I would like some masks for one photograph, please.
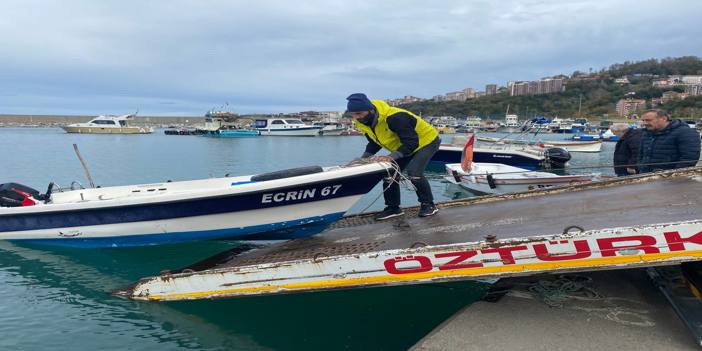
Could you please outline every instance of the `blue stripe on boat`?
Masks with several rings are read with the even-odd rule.
[[[15,239],[9,241],[41,245],[83,248],[100,248],[145,246],[171,244],[195,241],[223,239],[260,240],[276,240],[301,238],[319,233],[335,221],[341,218],[345,212],[339,212],[325,215],[269,224],[245,227],[203,231],[196,231],[134,235],[115,237],[87,238],[34,239]]]

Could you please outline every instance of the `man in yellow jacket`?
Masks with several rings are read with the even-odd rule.
[[[420,205],[419,217],[426,217],[431,216],[439,212],[433,201],[433,195],[428,181],[424,175],[424,171],[431,158],[439,148],[441,142],[438,131],[426,121],[409,111],[389,106],[384,100],[369,100],[363,93],[355,93],[348,97],[347,110],[353,117],[355,127],[367,137],[368,143],[361,158],[367,158],[374,155],[383,148],[390,150],[390,155],[373,157],[374,161],[395,162],[399,165],[400,169],[405,171],[415,188]],[[385,209],[375,216],[375,220],[383,220],[403,215],[403,211],[400,207],[400,191],[398,179],[385,178],[384,185]]]

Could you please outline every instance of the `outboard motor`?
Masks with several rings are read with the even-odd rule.
[[[31,206],[36,204],[37,200],[45,200],[47,196],[40,194],[40,192],[30,187],[15,183],[5,183],[0,185],[0,206],[9,207]]]
[[[548,164],[555,168],[563,168],[566,164],[571,158],[570,153],[564,148],[546,148],[544,151],[544,155]]]

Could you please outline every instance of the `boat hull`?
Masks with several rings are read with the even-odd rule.
[[[602,141],[543,141],[542,143],[545,148],[554,147],[564,148],[569,152],[601,152]],[[502,139],[487,137],[478,137],[478,141],[489,143],[517,144],[522,145],[529,145],[530,143],[524,140],[515,140],[502,138]]]
[[[102,127],[87,127],[69,126],[65,126],[61,128],[68,133],[89,134],[149,134],[154,132],[151,128],[133,127],[106,128]]]
[[[564,141],[560,142],[556,141],[549,141],[544,143],[544,147],[558,147],[565,148],[569,152],[589,152],[596,153],[601,151],[602,145],[602,141],[580,141],[582,142],[574,141]]]
[[[228,130],[210,131],[203,135],[208,137],[229,138],[237,138],[256,137],[260,135],[259,131],[253,130],[242,129],[240,130]]]
[[[446,178],[449,182],[456,183],[466,190],[480,195],[491,194],[503,194],[529,191],[558,186],[565,186],[585,182],[589,182],[600,179],[599,174],[579,175],[557,175],[552,173],[542,172],[528,172],[528,170],[499,164],[479,163],[473,163],[473,172],[469,173],[463,172],[460,164],[447,164],[446,169],[449,176]]]
[[[33,243],[92,248],[138,246],[177,243],[189,241],[238,238],[247,240],[258,239],[272,240],[281,239],[292,239],[315,234],[340,217],[363,195],[372,189],[387,174],[386,167],[376,164],[359,167],[366,167],[362,172],[337,174],[324,179],[320,174],[308,176],[306,181],[297,181],[285,179],[270,181],[271,186],[264,186],[266,182],[247,182],[241,185],[233,183],[229,189],[196,196],[182,195],[147,201],[104,205],[97,201],[86,201],[94,203],[93,207],[87,207],[77,202],[66,206],[54,205],[35,206],[37,208],[0,209],[0,239],[23,241]],[[61,207],[54,211],[50,207]]]
[[[475,148],[473,152],[473,161],[484,163],[499,163],[530,170],[535,170],[543,168],[546,162],[545,158],[525,153],[513,152],[498,150],[494,150],[479,148]],[[463,149],[456,146],[442,145],[432,158],[431,162],[437,164],[441,164],[460,163]]]
[[[345,129],[323,129],[318,133],[322,136],[341,136]]]
[[[319,135],[320,128],[316,127],[312,127],[310,128],[301,128],[279,129],[259,129],[261,136],[296,136],[313,137]]]

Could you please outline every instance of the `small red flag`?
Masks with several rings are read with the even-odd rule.
[[[473,151],[475,136],[474,132],[464,146],[463,155],[461,163],[461,167],[464,172],[471,172],[471,166],[473,158]]]

